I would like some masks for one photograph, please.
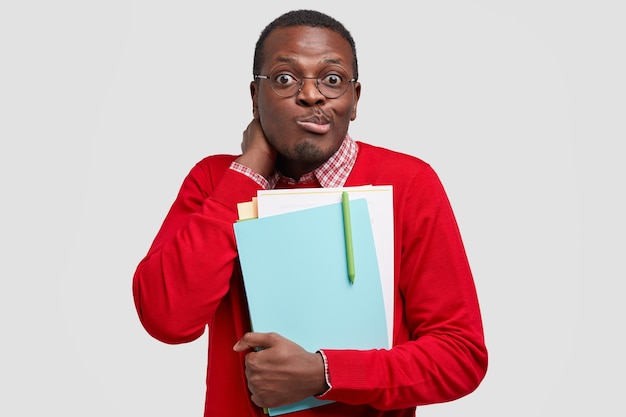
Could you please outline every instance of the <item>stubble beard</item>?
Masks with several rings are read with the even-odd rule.
[[[321,148],[315,144],[308,141],[304,141],[299,143],[294,146],[292,155],[288,155],[288,159],[296,160],[309,163],[318,162],[323,162],[331,155],[325,155]]]

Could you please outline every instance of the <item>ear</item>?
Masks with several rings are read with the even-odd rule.
[[[360,96],[361,89],[361,85],[359,82],[355,82],[355,84],[353,94],[353,106],[351,118],[351,122],[355,120],[357,115],[357,106]]]
[[[253,117],[256,119],[260,118],[259,117],[258,108],[258,82],[256,81],[251,81],[250,86],[250,90],[252,102]]]

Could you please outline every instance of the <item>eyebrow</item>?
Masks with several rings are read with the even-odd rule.
[[[338,65],[342,65],[343,63],[342,59],[336,58],[328,58],[321,61],[324,63],[334,64]],[[278,57],[276,60],[277,62],[288,63],[292,64],[293,63],[297,62],[297,60],[293,58],[289,57]]]

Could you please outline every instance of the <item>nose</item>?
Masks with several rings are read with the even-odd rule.
[[[319,90],[317,84],[317,79],[312,77],[303,77],[301,87],[297,95],[297,100],[304,105],[308,105],[308,106],[321,104],[325,102],[326,98]]]

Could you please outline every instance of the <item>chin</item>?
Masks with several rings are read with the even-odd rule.
[[[293,147],[293,153],[294,159],[309,162],[313,162],[324,161],[330,157],[334,152],[326,150],[319,145],[316,141],[309,140],[305,140],[300,142]]]

